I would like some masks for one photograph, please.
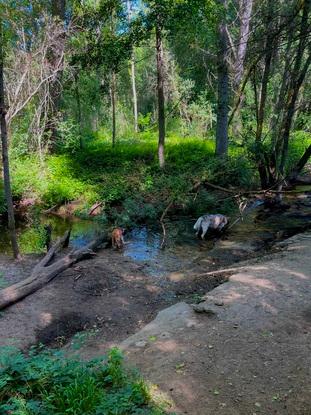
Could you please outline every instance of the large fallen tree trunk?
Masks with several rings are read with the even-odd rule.
[[[94,250],[99,247],[102,243],[107,242],[107,236],[103,235],[89,243],[88,245],[79,249],[73,250],[63,257],[52,263],[51,262],[57,253],[64,247],[68,246],[70,234],[69,231],[64,234],[64,236],[55,243],[45,256],[34,268],[31,276],[22,281],[12,285],[0,291],[0,310],[5,308],[22,299],[32,293],[38,290],[62,272],[77,262],[87,257],[94,255]]]

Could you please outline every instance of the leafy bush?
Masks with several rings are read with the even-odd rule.
[[[76,152],[80,149],[81,145],[81,138],[78,125],[71,119],[68,119],[63,121],[59,121],[57,125],[58,139],[58,149],[62,152],[70,153],[72,154]]]
[[[112,349],[106,357],[85,362],[72,358],[65,357],[61,351],[31,349],[28,355],[10,347],[4,348],[0,353],[0,413],[15,415],[104,415],[128,415],[132,414],[159,415],[167,413],[160,407],[154,404],[150,395],[149,389],[138,375],[125,369],[123,365],[123,357],[119,349]]]

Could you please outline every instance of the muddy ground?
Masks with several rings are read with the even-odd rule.
[[[169,277],[156,277],[148,275],[146,268],[149,264],[138,264],[123,256],[120,252],[109,249],[103,249],[98,252],[95,258],[83,261],[64,272],[43,288],[0,313],[0,345],[13,343],[20,347],[25,348],[33,344],[41,343],[51,346],[63,346],[75,333],[87,330],[93,334],[97,333],[104,342],[105,349],[131,335],[150,321],[158,311],[182,299],[195,300],[198,294],[203,294],[218,285],[224,279],[220,277],[193,277],[186,280],[180,278],[181,273],[171,272]],[[21,262],[14,262],[6,257],[0,258],[1,284],[11,284],[21,280],[30,275],[32,269],[39,260],[39,256],[25,256]],[[204,270],[199,266],[192,266],[195,276]]]

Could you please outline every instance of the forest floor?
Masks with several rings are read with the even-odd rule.
[[[205,301],[195,306],[197,312],[188,304],[181,302],[159,313],[157,318],[139,332],[122,343],[121,347],[126,351],[129,363],[139,368],[145,378],[158,386],[160,391],[164,392],[173,403],[172,409],[181,414],[202,415],[215,414],[238,415],[254,414],[306,415],[311,413],[311,389],[310,384],[311,352],[311,313],[310,296],[311,266],[310,262],[311,232],[290,238],[279,245],[280,251],[247,266],[230,277],[230,281],[217,287],[205,297]],[[83,351],[86,356],[94,355],[94,348],[88,348]]]

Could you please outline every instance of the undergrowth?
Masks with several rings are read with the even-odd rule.
[[[16,156],[12,152],[12,181],[14,198],[18,200],[25,197],[34,197],[37,204],[45,208],[66,203],[75,200],[81,201],[81,208],[76,214],[86,216],[93,203],[103,201],[104,211],[101,218],[124,226],[133,225],[140,222],[153,221],[159,217],[170,201],[174,201],[174,207],[185,214],[210,213],[216,212],[228,214],[235,208],[230,201],[219,204],[211,192],[201,189],[195,195],[192,190],[195,183],[205,180],[227,187],[250,188],[258,186],[258,177],[256,168],[242,147],[231,145],[228,160],[220,160],[214,156],[214,140],[194,137],[182,137],[172,134],[168,134],[166,145],[166,167],[164,171],[159,170],[157,156],[157,138],[155,133],[141,133],[133,139],[119,139],[114,149],[105,135],[99,133],[83,139],[84,147],[70,151],[66,148],[60,148],[58,154],[47,155],[43,161],[34,155]],[[292,164],[299,156],[305,144],[305,136],[290,146],[290,159]]]
[[[217,160],[214,156],[214,142],[206,139],[192,138],[183,138],[172,135],[168,137],[166,145],[166,167],[163,172],[158,168],[157,151],[157,140],[155,135],[142,133],[138,138],[131,140],[119,140],[114,149],[108,140],[100,136],[85,140],[83,149],[72,153],[65,152],[47,156],[42,161],[34,155],[11,157],[13,193],[15,200],[32,197],[43,208],[59,205],[78,199],[81,203],[80,216],[86,216],[89,209],[96,201],[103,201],[104,216],[111,221],[125,226],[140,222],[153,221],[160,215],[170,201],[174,200],[174,206],[189,213],[195,210],[205,211],[213,207],[212,196],[206,197],[203,190],[197,194],[195,208],[193,202],[194,195],[191,190],[194,184],[205,179],[224,185],[230,184],[245,187],[252,186],[255,181],[252,167],[240,152],[234,149],[229,160],[225,163]],[[202,202],[201,207],[197,205]]]
[[[137,373],[124,369],[122,353],[117,349],[111,349],[107,356],[85,362],[75,358],[65,357],[62,352],[35,348],[31,349],[27,355],[13,348],[9,347],[0,351],[0,415],[23,415],[163,415],[167,413],[161,404],[155,403],[151,396],[150,389]]]

